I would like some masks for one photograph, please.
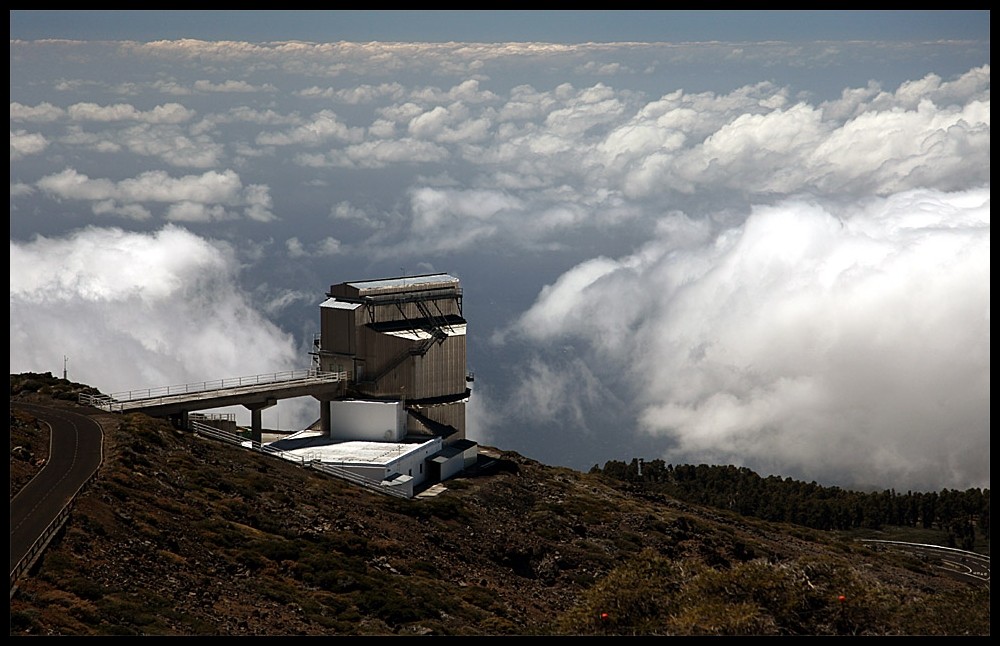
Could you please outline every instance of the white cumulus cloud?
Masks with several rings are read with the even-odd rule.
[[[629,376],[638,429],[663,441],[663,457],[671,462],[743,464],[771,473],[777,468],[794,477],[839,478],[859,487],[890,481],[902,487],[989,485],[990,281],[990,201],[988,188],[952,193],[923,189],[842,205],[792,199],[755,210],[742,226],[713,233],[703,224],[677,215],[665,220],[658,237],[633,255],[619,259],[600,258],[582,263],[541,292],[534,306],[521,317],[518,332],[538,344],[585,341],[590,362]]]
[[[36,133],[32,133],[22,130],[10,130],[10,159],[11,161],[32,155],[38,154],[45,150],[49,143],[43,135]]]
[[[10,331],[10,373],[60,371],[67,356],[72,379],[93,385],[106,393],[303,368],[291,337],[261,315],[236,284],[239,266],[232,247],[202,238],[170,224],[157,232],[145,234],[112,229],[89,228],[61,238],[37,237],[30,242],[10,243],[11,266],[10,293],[12,320]]]
[[[186,221],[201,221],[231,217],[227,208],[242,208],[246,218],[262,221],[273,219],[270,194],[265,185],[243,185],[238,175],[232,169],[221,172],[210,171],[200,175],[191,175],[175,178],[162,171],[151,171],[117,182],[103,178],[93,179],[70,168],[61,172],[43,177],[35,185],[45,193],[60,199],[104,202],[103,213],[113,212],[118,207],[112,206],[148,203],[167,203],[167,219]]]
[[[71,119],[79,121],[99,121],[103,122],[126,121],[138,121],[156,124],[176,124],[190,120],[195,116],[195,112],[177,103],[170,103],[155,107],[151,110],[142,111],[129,104],[100,105],[93,103],[79,103],[70,106],[67,110],[68,115]]]

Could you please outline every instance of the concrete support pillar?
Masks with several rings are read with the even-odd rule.
[[[331,400],[320,400],[320,424],[321,430],[325,435],[329,436],[331,431]]]
[[[277,399],[269,399],[264,402],[251,404],[245,404],[243,405],[251,411],[251,440],[258,443],[262,443],[262,420],[261,411],[266,408],[276,405]]]

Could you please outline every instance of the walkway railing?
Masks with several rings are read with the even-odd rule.
[[[77,497],[86,486],[97,478],[99,469],[95,469],[94,473],[81,485],[56,516],[31,546],[28,551],[15,566],[10,574],[10,598],[12,599],[17,589],[17,582],[21,576],[31,568],[69,518],[73,506]],[[101,464],[103,464],[103,447],[102,445]]]
[[[287,461],[298,462],[301,467],[313,469],[354,483],[376,492],[396,497],[411,499],[410,494],[384,485],[342,468],[323,464],[319,461],[290,456],[285,452],[251,440],[239,434],[219,429],[197,421],[191,421],[190,426],[192,431],[200,435],[267,454]],[[10,573],[10,599],[16,594],[18,580],[35,562],[69,518],[72,506],[79,492],[98,476],[98,469],[94,472],[67,503],[33,544],[26,555],[18,562]],[[95,406],[95,404],[84,402],[85,395],[80,395],[80,402]],[[338,373],[342,379],[346,379],[346,373]],[[229,416],[218,416],[225,419]]]
[[[80,394],[79,403],[112,412],[121,412],[126,408],[125,404],[139,402],[150,404],[162,403],[167,398],[175,398],[179,396],[213,393],[257,386],[287,385],[288,386],[348,381],[347,371],[329,372],[312,368],[306,370],[288,371],[176,385],[140,390],[132,390],[103,395]]]
[[[293,462],[304,468],[309,468],[359,485],[375,492],[408,499],[412,497],[408,493],[380,483],[343,468],[325,464],[317,460],[289,453],[255,441],[248,439],[242,435],[223,430],[198,422],[190,422],[190,429],[197,434],[256,451],[281,459]]]

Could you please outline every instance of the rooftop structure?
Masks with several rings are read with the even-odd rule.
[[[319,371],[349,374],[344,399],[403,402],[406,413],[405,431],[409,441],[439,437],[445,445],[465,438],[465,404],[472,393],[467,383],[472,380],[466,370],[466,341],[467,325],[462,312],[462,291],[459,279],[448,274],[423,275],[347,282],[331,285],[326,300],[320,304],[321,332],[314,345],[314,362]],[[321,402],[322,429],[330,429],[329,402]]]
[[[478,444],[465,439],[465,405],[471,394],[471,374],[466,371],[467,324],[462,311],[462,289],[458,278],[444,273],[339,283],[332,286],[320,306],[321,333],[314,342],[313,367],[307,371],[279,373],[121,393],[110,396],[80,395],[80,402],[110,411],[139,411],[175,419],[180,426],[234,436],[235,420],[212,419],[203,415],[190,419],[195,411],[239,404],[251,410],[251,439],[239,442],[302,463],[325,465],[335,475],[348,475],[364,484],[381,483],[412,496],[413,488],[427,482],[436,484],[477,462]],[[265,444],[260,412],[283,398],[310,396],[320,401],[320,419],[307,430]]]

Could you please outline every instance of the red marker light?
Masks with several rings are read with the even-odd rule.
[[[841,602],[845,602],[846,600],[846,596],[844,595],[839,595],[838,597],[838,601]]]

